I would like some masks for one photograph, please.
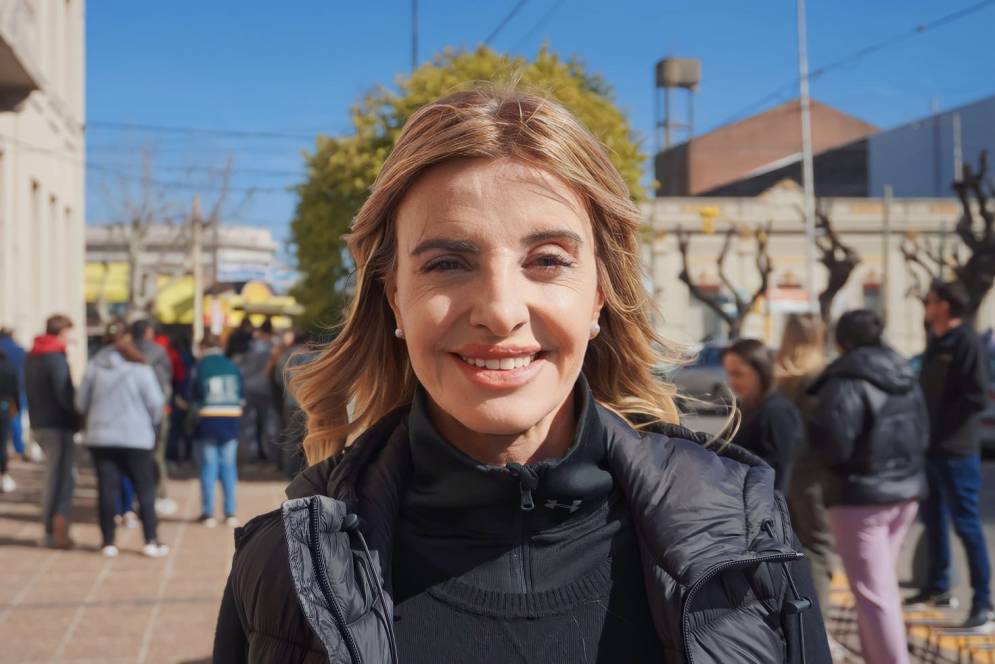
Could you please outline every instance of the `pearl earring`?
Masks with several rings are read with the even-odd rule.
[[[400,339],[404,339],[404,332],[399,328],[395,328],[395,329],[394,333],[396,337]]]
[[[590,330],[592,339],[600,334],[601,328],[598,321],[592,322]]]

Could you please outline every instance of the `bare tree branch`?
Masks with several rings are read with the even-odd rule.
[[[678,246],[682,259],[682,269],[678,278],[685,283],[694,297],[712,309],[731,329],[735,323],[734,318],[723,309],[720,298],[704,291],[692,280],[689,269],[690,234],[678,225],[675,235],[678,241]]]
[[[689,259],[690,235],[679,226],[677,230],[678,246],[682,256],[683,267],[679,277],[688,287],[694,297],[715,311],[729,327],[729,336],[734,339],[738,337],[744,320],[760,297],[766,294],[772,269],[768,247],[771,225],[769,224],[756,232],[757,250],[755,265],[760,277],[760,284],[748,300],[744,300],[738,290],[725,273],[725,264],[733,238],[736,234],[736,229],[733,225],[727,230],[717,262],[719,277],[722,283],[732,296],[736,314],[731,316],[722,306],[722,297],[704,292],[691,278],[688,267]]]

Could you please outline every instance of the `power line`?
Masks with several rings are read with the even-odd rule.
[[[86,124],[88,128],[125,131],[139,131],[155,133],[222,136],[234,138],[249,138],[314,141],[315,135],[262,130],[237,130],[180,126],[161,125],[125,122],[103,121],[93,121]]]
[[[515,45],[511,50],[516,50],[523,44],[529,41],[538,31],[542,29],[545,25],[562,6],[565,2],[565,0],[558,0],[536,23]]]
[[[859,49],[836,60],[816,68],[809,74],[809,81],[819,78],[830,72],[863,59],[870,55],[883,50],[934,29],[963,18],[995,4],[995,0],[983,0],[965,8],[942,16],[926,23],[921,24]],[[757,108],[782,99],[786,92],[792,91],[797,88],[801,80],[796,76],[791,82],[783,84],[774,90],[729,116],[717,126],[723,126],[737,121]]]
[[[492,41],[504,28],[524,6],[528,0],[520,0],[515,6],[502,20],[484,41],[484,45],[488,46]]]
[[[293,177],[302,177],[307,174],[304,169],[296,171],[291,170],[244,168],[233,168],[230,172],[230,176]],[[157,163],[153,169],[157,171],[166,171],[191,173],[198,172],[220,175],[224,173],[224,167],[196,166],[164,165]],[[88,164],[96,163],[109,168],[127,168],[136,167],[134,163],[119,161],[111,162],[92,160],[87,160]]]
[[[164,189],[178,189],[198,191],[209,190],[220,190],[226,187],[223,183],[211,182],[195,183],[191,182],[151,179],[146,179],[143,175],[135,173],[133,169],[110,166],[101,163],[83,159],[59,150],[55,150],[27,142],[8,135],[0,134],[0,140],[8,142],[20,149],[40,154],[44,154],[84,168],[102,172],[115,174],[126,179],[139,180]],[[248,187],[236,187],[228,186],[227,190],[231,192],[260,193],[290,193],[292,185],[284,186]]]

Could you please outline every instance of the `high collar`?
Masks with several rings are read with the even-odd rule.
[[[33,346],[31,351],[31,355],[39,355],[55,353],[66,353],[66,348],[65,343],[55,335],[50,335],[46,334],[35,337]]]
[[[405,511],[430,520],[441,519],[449,523],[459,522],[462,514],[479,525],[481,509],[493,516],[513,516],[521,511],[530,513],[529,523],[538,529],[560,524],[572,515],[580,516],[589,512],[588,508],[603,503],[613,488],[613,478],[607,467],[607,438],[594,406],[592,395],[585,379],[581,375],[574,389],[576,424],[573,442],[562,457],[525,465],[509,464],[503,466],[482,464],[464,453],[442,437],[429,419],[426,394],[421,387],[417,389],[408,417],[408,428],[413,472],[404,499]]]

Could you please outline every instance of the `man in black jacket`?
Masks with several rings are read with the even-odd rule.
[[[45,489],[43,495],[43,519],[46,545],[58,548],[68,548],[71,544],[68,536],[72,497],[75,480],[73,435],[79,429],[79,418],[74,406],[75,392],[66,355],[66,347],[73,324],[67,316],[59,314],[50,317],[46,323],[46,334],[36,337],[33,347],[25,363],[25,383],[30,421],[34,437],[44,450],[46,467]]]
[[[924,353],[920,379],[929,412],[931,433],[927,464],[930,495],[922,504],[923,518],[931,555],[927,586],[909,602],[951,606],[955,604],[950,594],[950,551],[948,525],[950,518],[967,554],[973,595],[972,607],[964,627],[980,627],[995,620],[992,610],[990,564],[978,509],[978,497],[981,484],[980,435],[981,415],[988,405],[987,391],[989,382],[985,352],[976,333],[963,318],[968,308],[968,294],[961,283],[933,282],[925,301],[925,320],[932,338]]]

